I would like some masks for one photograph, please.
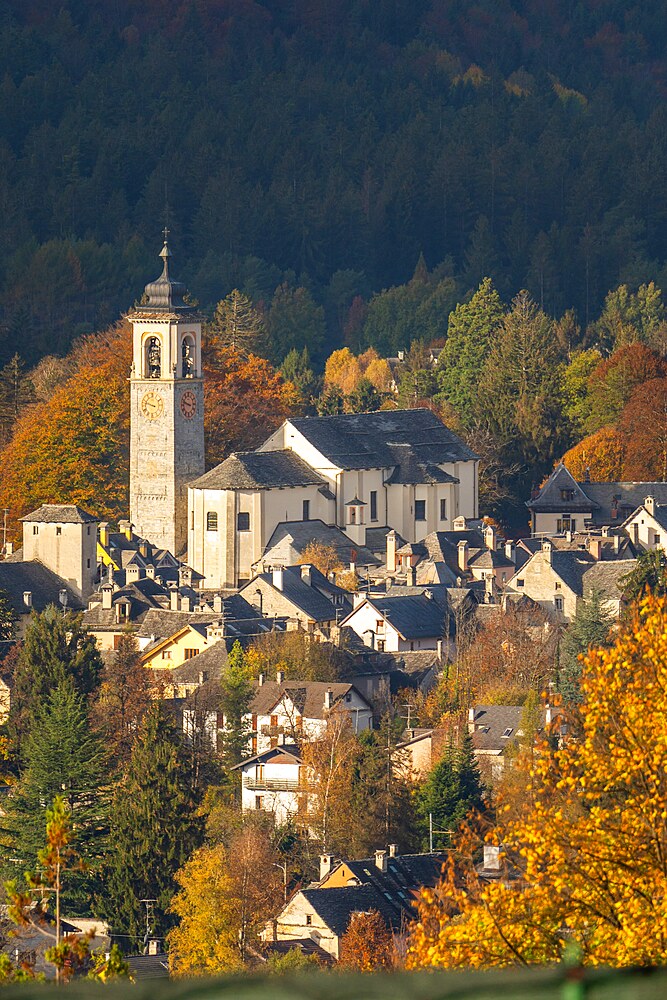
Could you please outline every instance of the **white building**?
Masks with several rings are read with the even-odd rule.
[[[97,572],[97,519],[75,504],[42,504],[38,509],[22,518],[23,528],[23,544],[22,557],[25,562],[35,561],[41,563],[64,580],[71,589],[82,599],[87,598],[95,588]]]
[[[272,815],[277,826],[283,825],[291,819],[300,815],[306,816],[306,791],[300,751],[296,745],[288,744],[269,748],[231,768],[241,772],[242,784],[242,811],[263,811]]]
[[[255,453],[235,454],[189,485],[188,562],[203,577],[205,587],[233,587],[251,578],[253,565],[259,563],[278,523],[316,519],[340,528],[358,546],[366,545],[368,529],[394,528],[407,542],[419,541],[432,531],[450,529],[456,516],[477,517],[477,456],[428,409],[414,409],[287,420]]]
[[[390,591],[386,595],[365,597],[358,594],[355,608],[341,623],[341,628],[350,627],[370,649],[385,653],[437,650],[441,653],[448,648],[447,641],[450,629],[450,618],[446,601],[442,593],[436,594],[434,589],[425,588],[422,592],[394,595]]]
[[[317,739],[324,733],[329,718],[343,716],[348,718],[355,733],[372,728],[373,708],[351,683],[286,680],[279,671],[277,681],[265,681],[262,675],[251,707],[251,713],[246,719],[252,730],[252,748],[254,753],[277,746],[280,740],[300,741]]]

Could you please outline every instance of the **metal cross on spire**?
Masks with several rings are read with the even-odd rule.
[[[167,243],[167,239],[169,234],[170,234],[170,231],[166,225],[163,230],[164,240],[165,244]]]

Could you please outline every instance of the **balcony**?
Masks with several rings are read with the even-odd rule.
[[[244,776],[243,781],[243,787],[251,791],[273,791],[300,792],[305,793],[307,790],[301,782],[297,779],[259,779],[249,776]]]

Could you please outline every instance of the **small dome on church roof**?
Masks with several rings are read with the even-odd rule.
[[[193,309],[184,300],[187,290],[186,286],[181,282],[174,280],[169,274],[169,263],[171,256],[167,241],[168,230],[165,229],[164,244],[159,256],[163,259],[163,271],[159,278],[145,286],[146,301],[142,303],[143,307],[151,310],[164,312],[185,311]]]

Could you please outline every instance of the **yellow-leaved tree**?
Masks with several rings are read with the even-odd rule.
[[[501,804],[499,825],[491,835],[521,877],[486,881],[474,870],[471,842],[453,859],[439,888],[423,891],[409,944],[408,965],[413,968],[428,966],[479,968],[547,963],[560,960],[566,948],[579,954],[584,965],[663,965],[667,959],[667,648],[667,600],[649,596],[619,634],[613,648],[592,651],[583,659],[583,696],[578,738],[557,749],[546,744],[533,757],[524,809],[518,814]]]

